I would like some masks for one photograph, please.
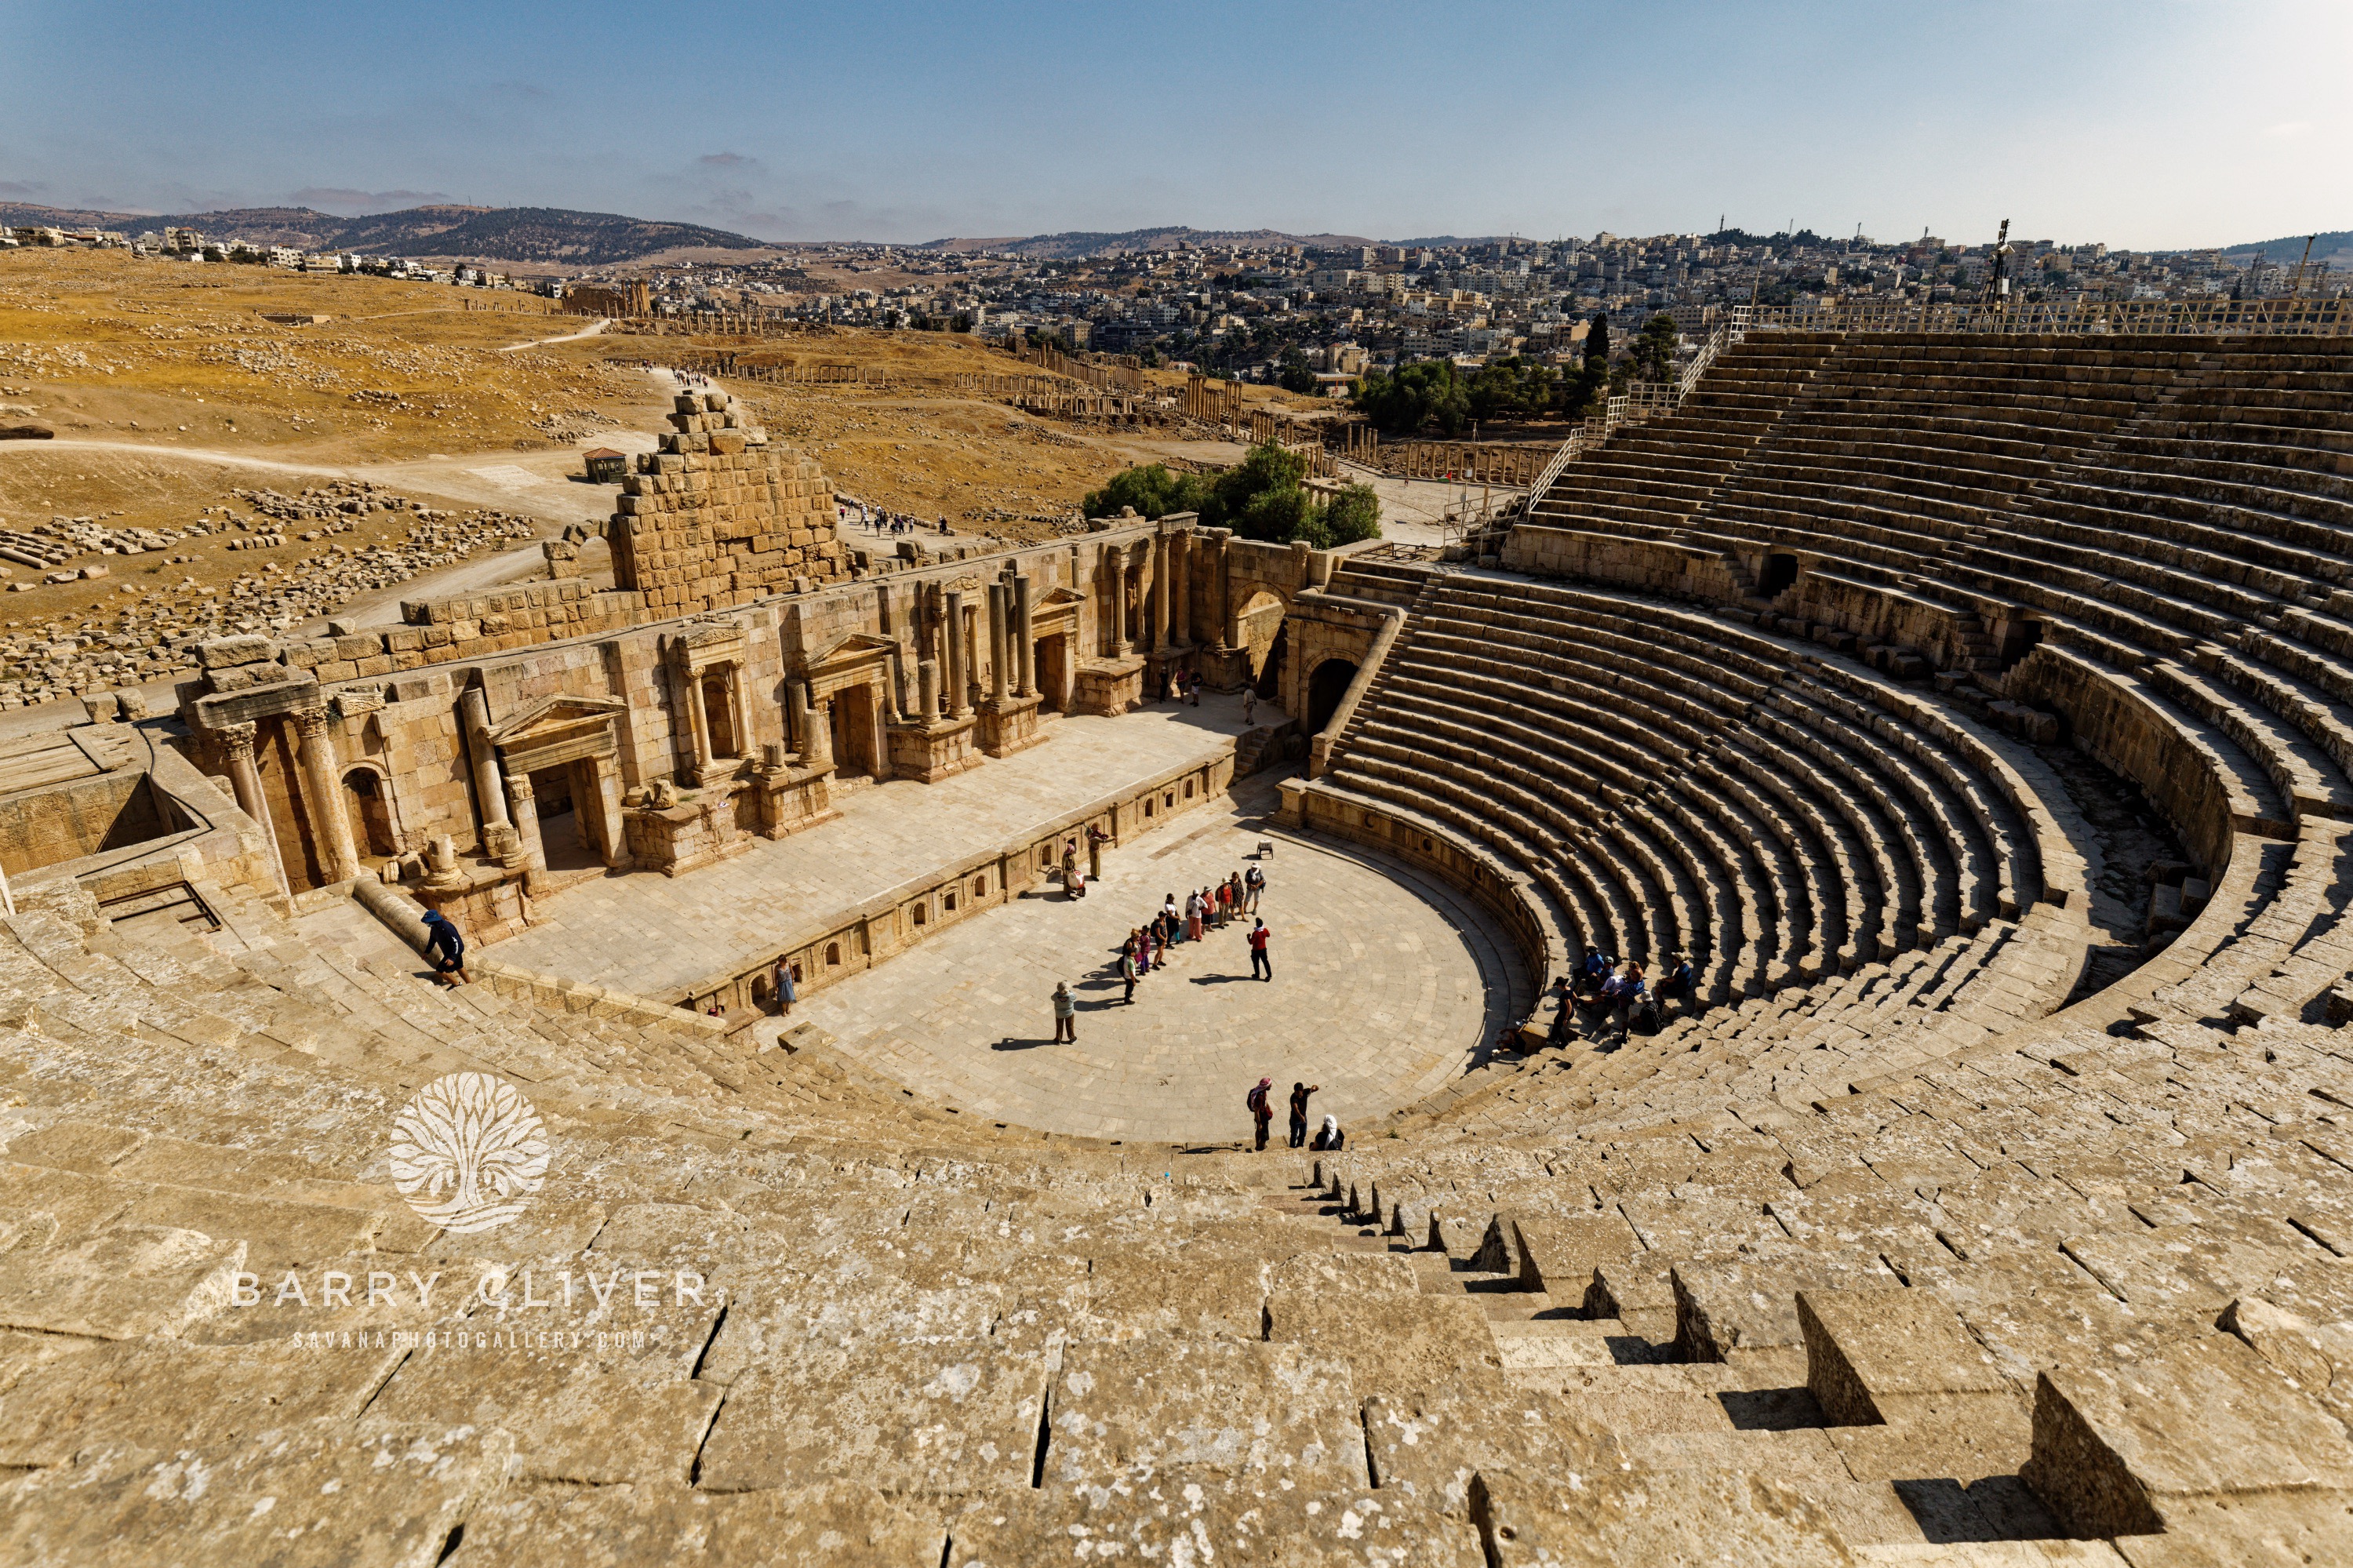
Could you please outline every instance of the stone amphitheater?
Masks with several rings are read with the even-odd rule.
[[[1281,549],[1166,517],[974,561],[858,564],[788,535],[814,482],[715,396],[684,398],[609,532],[625,588],[425,605],[372,642],[214,644],[171,719],[113,707],[0,757],[0,841],[15,902],[1,927],[0,1559],[12,1563],[1096,1564],[2308,1564],[2353,1563],[2353,1076],[2342,1048],[2353,985],[2353,344],[2323,337],[1749,331],[1672,406],[1582,449],[1510,523],[1446,551]],[[1277,950],[1335,911],[1282,906],[1283,881],[1330,863],[1362,928],[1269,991],[1208,984],[1096,1132],[1057,1123],[1083,1060],[1010,1037],[955,1059],[882,1048],[951,1026],[890,1008],[926,986],[1020,990],[1055,916],[1060,847],[1092,829],[1107,891],[1152,902],[1176,853],[1272,853]],[[1377,1059],[1436,1051],[1436,1076],[1362,1079],[1342,1153],[1248,1150],[1237,1075],[1254,1051],[1271,1077],[1335,1040]],[[1588,952],[1694,960],[1697,993],[1654,1033],[1553,1033],[1554,983]],[[420,906],[452,913],[473,938],[473,984],[438,989],[416,955]],[[1251,723],[1144,702],[1174,667],[1265,699]],[[1177,1132],[1188,1054],[1217,1052],[1229,1132]],[[1436,991],[1367,1002],[1412,910]],[[1228,995],[1307,997],[1254,1026]]]

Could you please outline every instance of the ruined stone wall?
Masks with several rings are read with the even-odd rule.
[[[735,607],[789,588],[797,577],[825,584],[847,576],[844,548],[835,540],[832,487],[814,461],[785,449],[769,448],[765,430],[750,426],[724,392],[680,394],[659,451],[639,457],[637,472],[627,477],[610,531],[617,586],[638,592],[649,614],[663,617]]]

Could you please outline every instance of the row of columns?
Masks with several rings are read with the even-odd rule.
[[[299,800],[318,838],[317,847],[327,883],[349,880],[360,873],[356,847],[343,797],[339,760],[330,729],[331,715],[323,706],[295,711],[290,715],[299,734],[297,788]],[[290,881],[257,762],[258,726],[252,721],[228,725],[217,732],[227,758],[233,792],[241,810],[259,826],[269,847],[273,869],[281,891],[291,893]]]
[[[1223,568],[1225,539],[1174,531],[1127,546],[1106,546],[1103,568],[1112,580],[1109,646],[1124,652],[1146,655],[1165,651],[1178,641],[1189,645],[1198,619],[1191,591],[1195,552],[1206,550],[1214,565],[1215,600],[1205,608],[1229,647],[1235,644],[1230,599]],[[1127,586],[1132,572],[1135,580],[1135,599],[1132,617]]]

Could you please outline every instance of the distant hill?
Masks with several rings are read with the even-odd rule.
[[[2232,260],[2244,261],[2259,249],[2265,253],[2267,262],[2294,268],[2303,255],[2306,238],[2312,238],[2312,265],[2353,270],[2353,231],[2325,231],[2314,236],[2299,235],[2261,242],[2226,247],[2221,253]]]
[[[706,227],[558,208],[433,206],[346,219],[304,207],[248,208],[180,215],[149,215],[0,204],[0,223],[116,229],[134,233],[181,225],[214,236],[314,249],[356,251],[367,254],[563,264],[584,267],[612,265],[676,249],[766,249],[765,241]]]
[[[1076,231],[1015,238],[942,238],[912,249],[938,251],[988,251],[1040,260],[1077,260],[1113,254],[1172,250],[1187,247],[1295,244],[1314,248],[1361,246],[1377,242],[1359,237],[1332,234],[1296,235],[1265,228],[1239,231],[1205,231],[1179,226],[1116,232]]]

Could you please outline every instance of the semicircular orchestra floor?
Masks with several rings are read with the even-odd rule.
[[[1499,926],[1465,897],[1396,865],[1380,865],[1350,846],[1282,835],[1261,825],[1275,799],[1271,781],[1251,779],[1211,817],[1106,853],[1103,878],[1078,901],[1051,886],[965,923],[872,970],[828,988],[796,1007],[791,1022],[817,1024],[853,1058],[964,1112],[1051,1132],[1136,1140],[1229,1141],[1250,1135],[1244,1095],[1261,1075],[1276,1080],[1274,1140],[1283,1139],[1286,1098],[1294,1081],[1322,1086],[1310,1108],[1357,1127],[1441,1088],[1504,1023],[1517,957]],[[1115,969],[1118,944],[1163,901],[1256,863],[1270,883],[1260,911],[1271,932],[1272,980],[1252,980],[1244,920],[1176,948],[1124,1005]],[[1074,1044],[1054,1044],[1050,994],[1061,980],[1079,996]],[[1270,838],[1277,850],[1261,863],[1250,857]]]

